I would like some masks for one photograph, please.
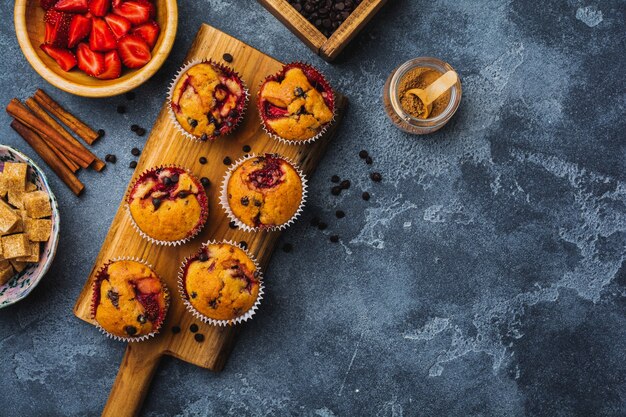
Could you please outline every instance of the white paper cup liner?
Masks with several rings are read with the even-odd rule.
[[[335,93],[330,84],[321,72],[312,66],[306,63],[297,61],[284,65],[280,71],[265,78],[259,85],[257,97],[257,106],[263,129],[268,136],[275,140],[288,145],[302,145],[311,143],[323,136],[331,126],[335,123],[337,111],[336,100]],[[266,123],[261,102],[261,89],[266,82],[274,80],[284,74],[285,70],[288,66],[304,67],[312,69],[317,72],[324,82],[329,87],[329,91],[333,94],[332,119],[327,123],[323,125],[321,130],[314,136],[308,139],[300,140],[287,139],[282,137],[271,129]]]
[[[201,183],[193,172],[185,167],[173,164],[168,165],[162,165],[153,167],[145,170],[132,182],[128,189],[124,198],[126,210],[134,228],[141,237],[153,244],[167,246],[176,246],[181,245],[189,241],[198,235],[205,225],[208,218],[209,210],[209,206],[208,197],[204,188]],[[194,179],[199,189],[203,192],[206,199],[201,216],[201,220],[198,224],[187,237],[174,241],[157,240],[144,232],[137,224],[134,219],[130,210],[129,198],[131,193],[138,181],[142,180],[145,175],[157,169],[166,169],[168,168],[174,168],[183,170]]]
[[[231,210],[228,200],[228,183],[234,171],[246,161],[263,155],[252,154],[242,157],[233,164],[229,168],[226,172],[222,181],[220,193],[220,204],[231,221],[238,227],[247,232],[268,231],[274,231],[286,229],[300,216],[304,208],[308,193],[306,176],[300,169],[298,165],[288,158],[278,154],[269,154],[288,162],[296,171],[300,178],[302,186],[302,195],[299,207],[291,218],[286,222],[280,225],[269,226],[265,227],[252,227],[242,222]]]
[[[161,283],[165,298],[165,309],[162,319],[150,334],[134,337],[122,337],[111,333],[106,330],[96,321],[95,325],[100,332],[112,339],[123,342],[139,342],[144,341],[157,335],[163,326],[169,309],[170,301],[170,295],[168,287],[158,274],[154,270],[154,268],[143,259],[135,257],[117,257],[111,259],[103,264],[96,273],[94,282],[92,286],[91,319],[96,320],[96,315],[97,305],[95,304],[96,290],[99,291],[100,279],[101,274],[113,263],[121,261],[132,261],[140,263],[146,266],[157,275]]]
[[[213,240],[204,243],[200,249],[184,259],[179,269],[178,278],[178,287],[180,296],[188,311],[199,320],[205,323],[217,326],[226,326],[235,325],[247,321],[252,318],[257,311],[263,297],[264,291],[263,274],[255,257],[243,246],[238,243],[228,240],[217,241]],[[216,244],[226,244],[242,249],[252,262],[253,262],[258,273],[257,279],[259,282],[259,288],[257,298],[254,304],[248,311],[232,320],[217,320],[206,316],[198,311],[190,302],[185,286],[185,272],[188,262],[200,252],[210,245]]]
[[[176,74],[169,87],[167,96],[168,112],[170,119],[179,132],[186,138],[196,142],[204,143],[213,141],[222,136],[232,133],[239,125],[243,119],[249,102],[249,90],[240,74],[233,69],[220,63],[207,59],[194,59],[183,65]],[[241,81],[243,89],[244,104],[237,118],[226,134],[217,136],[209,136],[206,142],[199,137],[195,136],[187,131],[180,125],[172,108],[172,100],[175,87],[182,76],[184,74],[192,67],[202,63],[209,63],[217,67],[226,72],[232,73]]]

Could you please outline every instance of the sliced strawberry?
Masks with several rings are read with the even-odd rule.
[[[144,40],[140,36],[129,34],[121,38],[118,43],[118,51],[124,65],[129,68],[138,68],[144,66],[151,58],[150,48]]]
[[[288,111],[287,109],[278,107],[273,105],[268,102],[266,102],[265,106],[266,116],[271,119],[281,118],[286,116],[288,115]]]
[[[113,14],[108,14],[104,18],[117,40],[123,36],[130,31],[132,25],[126,18]]]
[[[88,0],[60,0],[55,4],[54,8],[58,11],[73,13],[84,13],[88,11]]]
[[[65,71],[69,71],[70,70],[77,65],[77,61],[75,55],[70,51],[66,49],[62,48],[55,47],[51,45],[45,44],[41,44],[40,47],[44,52],[57,62],[60,67]]]
[[[115,8],[119,6],[122,2],[124,0],[112,0],[112,7]]]
[[[154,21],[150,21],[133,28],[131,32],[132,34],[141,36],[152,49],[156,43],[160,30],[159,25]]]
[[[153,4],[145,0],[131,0],[120,3],[112,12],[126,18],[134,25],[138,25],[146,22],[154,17],[155,11]]]
[[[83,71],[89,75],[94,77],[100,75],[105,70],[104,55],[100,53],[92,51],[87,44],[83,42],[78,45],[77,50],[77,59],[78,67]]]
[[[117,47],[116,39],[113,33],[105,21],[101,18],[94,17],[92,20],[92,28],[89,39],[89,45],[92,51],[101,52],[112,50]]]
[[[111,0],[91,0],[89,4],[89,9],[91,13],[95,16],[105,16],[109,10],[109,9],[111,5]]]
[[[68,47],[72,48],[78,44],[78,42],[88,36],[91,30],[92,24],[91,19],[81,15],[77,14],[72,17],[72,19],[69,30],[68,43]]]
[[[44,14],[45,29],[44,43],[51,44],[51,45],[64,48],[68,46],[68,37],[71,20],[71,15],[69,14],[51,9],[47,11],[45,15]]]
[[[122,64],[117,51],[109,51],[104,54],[104,61],[105,69],[102,73],[97,76],[97,78],[102,79],[115,79],[120,77],[121,73]]]
[[[40,0],[40,6],[45,10],[52,8],[57,1],[58,0]]]

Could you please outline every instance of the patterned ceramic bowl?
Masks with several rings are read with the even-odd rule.
[[[23,162],[29,164],[30,167],[29,172],[30,180],[34,182],[39,190],[43,190],[47,192],[50,198],[52,209],[52,232],[41,253],[41,258],[39,263],[30,265],[21,272],[16,274],[8,283],[0,286],[0,309],[15,303],[24,298],[36,287],[48,270],[55,256],[58,243],[60,222],[60,218],[56,198],[52,192],[45,176],[41,169],[30,159],[23,154],[10,147],[4,145],[0,145],[0,172],[4,169],[4,162]]]

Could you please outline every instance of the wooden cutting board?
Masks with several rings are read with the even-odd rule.
[[[103,263],[112,258],[122,256],[140,257],[150,263],[167,284],[171,293],[171,303],[167,318],[160,334],[146,342],[128,344],[122,363],[102,415],[118,417],[138,414],[150,383],[162,355],[169,355],[217,372],[223,368],[232,346],[237,327],[216,327],[202,323],[187,312],[179,296],[176,282],[179,265],[185,257],[197,251],[203,242],[213,239],[222,240],[245,241],[263,269],[267,266],[281,232],[265,232],[249,233],[229,228],[229,220],[218,203],[219,187],[227,167],[222,161],[227,155],[234,161],[245,155],[241,147],[248,144],[252,149],[251,153],[279,153],[297,162],[308,177],[320,160],[340,121],[348,101],[344,96],[337,94],[337,120],[324,136],[312,144],[301,146],[285,145],[268,137],[262,130],[256,104],[258,88],[264,77],[280,70],[283,64],[242,42],[204,23],[200,29],[185,60],[210,58],[223,64],[223,53],[229,53],[235,58],[230,65],[240,74],[250,90],[250,100],[244,120],[234,134],[220,138],[213,143],[196,143],[185,138],[177,131],[168,115],[167,102],[163,107],[146,143],[133,178],[148,168],[163,164],[178,164],[189,168],[199,177],[207,176],[212,184],[207,190],[210,207],[209,219],[202,233],[190,242],[179,247],[164,247],[151,244],[141,238],[131,225],[131,221],[122,201],[87,281],[74,307],[74,315],[94,325],[90,315],[91,288],[95,273]],[[197,342],[188,328],[193,322],[199,326],[199,333],[205,336],[204,342]],[[171,330],[172,326],[180,326],[181,332],[175,335]],[[199,164],[201,155],[209,159],[206,165]],[[163,84],[162,88],[164,97],[169,86]],[[253,319],[244,326],[255,324]],[[266,283],[272,276],[265,276]]]

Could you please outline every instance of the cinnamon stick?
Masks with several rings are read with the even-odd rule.
[[[71,159],[83,168],[87,168],[95,159],[95,156],[89,152],[86,148],[76,145],[65,138],[53,128],[29,111],[18,99],[13,98],[7,106],[6,111],[13,117],[32,130],[43,136],[46,136],[46,139],[51,141],[60,150],[66,152]]]
[[[87,149],[76,139],[60,124],[41,107],[34,98],[29,98],[25,100],[26,106],[37,116],[47,123],[70,142],[78,147],[85,148],[86,150],[94,159],[91,165],[96,171],[100,171],[105,167],[105,163],[99,159],[91,152]]]
[[[69,135],[65,129],[61,126],[40,107],[34,100],[29,98],[25,102],[26,106],[36,115],[46,122],[64,136]],[[52,149],[59,159],[63,161],[74,174],[81,168],[77,164],[70,159],[62,152],[51,142],[46,142],[47,145]],[[45,136],[41,138],[45,140]]]
[[[13,120],[11,126],[40,156],[50,167],[57,175],[70,189],[77,196],[81,194],[84,189],[84,186],[78,179],[60,159],[58,159],[52,150],[38,134],[17,120]]]
[[[73,132],[90,145],[100,138],[99,134],[65,109],[43,91],[43,90],[38,89],[34,95],[34,99],[49,112],[56,117],[72,130]]]

